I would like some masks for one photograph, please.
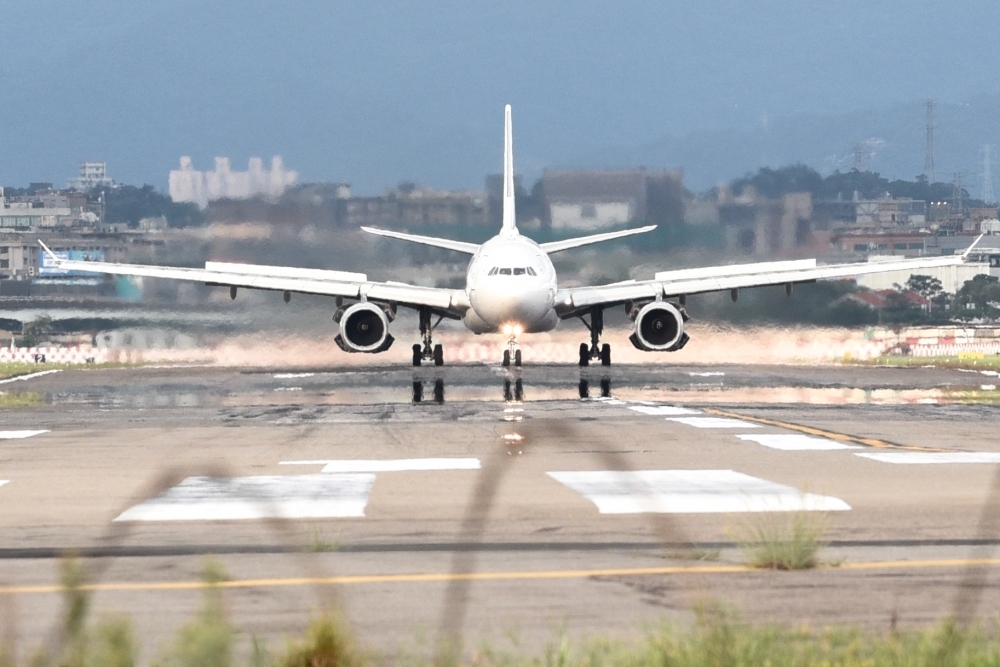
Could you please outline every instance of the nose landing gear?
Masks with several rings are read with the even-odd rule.
[[[419,327],[423,340],[423,344],[418,343],[413,345],[413,366],[418,367],[425,361],[433,361],[435,366],[443,366],[443,346],[439,344],[433,344],[432,333],[444,318],[444,316],[439,316],[437,322],[431,324],[432,313],[429,308],[420,308],[419,313]]]
[[[581,343],[579,351],[579,366],[583,367],[588,366],[591,360],[600,360],[602,366],[611,366],[611,349],[609,343],[600,344],[600,337],[603,332],[603,307],[595,306],[590,309],[590,323],[581,314],[579,318],[590,331],[591,335],[591,344]]]
[[[519,368],[522,364],[522,354],[517,342],[516,338],[512,337],[508,341],[508,349],[503,352],[502,367],[510,367],[513,359],[513,365]]]

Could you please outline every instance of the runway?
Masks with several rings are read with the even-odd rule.
[[[874,628],[926,623],[963,609],[991,615],[998,607],[1000,481],[996,376],[955,370],[769,366],[603,367],[526,366],[522,370],[477,365],[436,368],[360,367],[250,371],[220,368],[137,368],[69,371],[32,377],[0,387],[25,399],[0,408],[0,591],[15,602],[22,644],[34,644],[50,630],[57,616],[58,556],[74,551],[91,567],[96,609],[130,613],[146,650],[154,652],[198,606],[198,570],[213,553],[229,573],[225,596],[237,628],[280,645],[326,605],[338,604],[366,644],[392,651],[423,650],[442,631],[460,628],[468,643],[504,644],[512,634],[531,647],[552,639],[556,633],[629,635],[665,619],[688,623],[696,603],[710,598],[734,605],[754,621],[864,624]],[[807,573],[749,570],[737,543],[755,521],[786,521],[790,511],[812,513],[826,523],[825,567]],[[978,582],[974,596],[962,583]]]

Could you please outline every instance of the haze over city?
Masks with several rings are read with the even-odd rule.
[[[238,4],[98,0],[84,5],[54,2],[8,3],[0,30],[0,84],[5,89],[0,125],[0,182],[62,181],[82,159],[107,161],[119,182],[149,183],[165,191],[167,173],[184,154],[206,169],[221,154],[240,164],[257,155],[281,154],[303,181],[349,182],[363,194],[411,179],[437,188],[477,188],[499,165],[498,119],[504,102],[516,109],[518,170],[533,181],[544,168],[636,166],[685,169],[685,185],[699,191],[754,169],[802,161],[822,170],[850,169],[853,145],[875,139],[866,167],[890,177],[911,178],[923,169],[923,100],[938,101],[937,164],[941,174],[975,169],[979,145],[1000,142],[1000,51],[990,47],[988,27],[999,24],[1000,6],[977,2],[740,3],[451,2],[416,6],[403,3],[297,3],[292,7],[255,0]]]

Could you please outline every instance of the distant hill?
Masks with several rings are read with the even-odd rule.
[[[890,179],[911,180],[923,171],[925,159],[925,108],[923,100],[837,115],[805,115],[775,118],[754,128],[733,128],[699,132],[677,137],[668,137],[638,145],[605,147],[576,154],[566,161],[566,166],[598,166],[617,167],[643,165],[650,168],[681,167],[685,170],[685,186],[698,192],[765,166],[775,167],[802,162],[826,174],[838,169],[845,172],[854,166],[854,145],[862,146],[862,169],[878,172]],[[936,180],[950,183],[955,172],[964,172],[963,185],[974,197],[980,194],[981,156],[979,152],[983,144],[992,144],[1000,152],[1000,96],[983,96],[965,104],[937,104],[935,108],[934,156]],[[994,154],[992,168],[995,192],[1000,181],[1000,163]]]

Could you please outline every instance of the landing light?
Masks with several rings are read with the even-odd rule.
[[[504,335],[508,336],[512,335],[513,329],[514,328],[510,325],[508,324],[503,326],[503,331]]]
[[[519,325],[515,325],[513,328],[513,334],[516,336],[520,336],[523,332],[523,328]]]

